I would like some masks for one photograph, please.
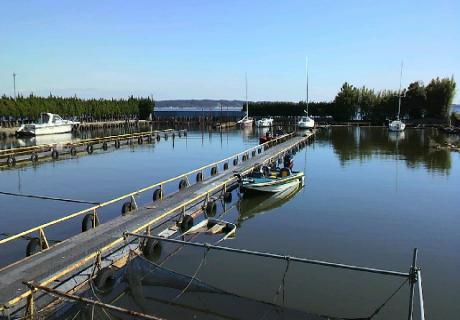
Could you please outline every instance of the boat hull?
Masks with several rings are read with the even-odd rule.
[[[243,183],[243,191],[253,191],[269,193],[277,193],[282,192],[295,187],[302,186],[304,183],[304,173],[296,173],[289,177],[281,179],[273,179],[270,181],[266,181],[258,183],[259,182],[253,183]]]
[[[405,126],[406,126],[402,121],[396,120],[394,121],[392,121],[389,125],[389,130],[395,132],[400,132],[405,130]]]
[[[19,135],[29,136],[48,135],[57,134],[68,133],[72,131],[74,125],[72,124],[60,124],[58,125],[51,125],[53,126],[48,125],[44,126],[36,125],[25,125],[20,128],[16,133]]]

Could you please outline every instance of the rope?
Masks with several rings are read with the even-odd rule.
[[[378,307],[368,318],[369,319],[371,319],[380,312],[381,309],[389,302],[404,285],[408,282],[409,278],[406,278],[394,292]]]
[[[58,201],[75,203],[88,204],[98,205],[102,203],[99,202],[94,202],[82,200],[69,199],[65,198],[61,198],[44,196],[29,194],[24,194],[8,192],[0,191],[0,194],[4,195],[20,197],[30,198],[48,200]]]
[[[209,248],[205,248],[202,260],[201,261],[195,272],[191,278],[189,282],[185,288],[173,299],[168,303],[170,304],[178,300],[187,290],[195,279],[199,272],[201,268],[204,264],[206,260],[207,253],[208,253],[210,249]]]

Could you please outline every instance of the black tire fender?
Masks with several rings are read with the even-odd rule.
[[[157,189],[153,192],[152,199],[153,201],[157,201],[162,199],[163,196],[162,191],[161,189]]]
[[[147,240],[144,244],[142,251],[144,255],[148,260],[155,261],[159,260],[161,256],[162,248],[161,243],[154,239],[147,239]]]
[[[185,215],[182,220],[180,224],[181,231],[184,232],[188,231],[189,229],[193,227],[194,223],[194,221],[193,217],[189,215]]]
[[[94,284],[97,289],[102,292],[106,293],[110,291],[114,287],[115,281],[115,271],[113,268],[109,267],[105,267],[100,270],[97,274],[94,280]]]
[[[84,232],[88,231],[88,230],[96,227],[99,225],[99,221],[96,215],[96,218],[95,223],[93,218],[94,214],[92,213],[86,214],[82,221],[82,232]]]

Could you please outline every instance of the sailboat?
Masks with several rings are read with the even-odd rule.
[[[308,57],[306,60],[306,110],[303,111],[306,113],[306,116],[302,116],[300,120],[299,120],[297,124],[299,128],[304,129],[310,129],[314,128],[315,125],[315,121],[308,115],[308,107],[309,99],[308,95],[309,91],[308,82]]]
[[[400,81],[399,91],[398,96],[398,111],[396,120],[391,121],[389,125],[389,130],[395,132],[400,132],[404,131],[406,124],[400,120],[401,99],[402,98],[401,91],[402,72],[403,68],[403,64],[401,61]]]
[[[254,121],[253,118],[249,117],[248,98],[247,78],[247,73],[245,77],[246,87],[246,115],[240,120],[237,123],[243,127],[247,127],[252,126]]]

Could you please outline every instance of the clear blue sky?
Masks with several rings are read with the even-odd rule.
[[[249,73],[249,100],[301,100],[305,94],[305,56],[308,55],[310,63],[310,99],[315,100],[331,100],[344,81],[360,86],[364,85],[377,89],[398,89],[400,60],[405,64],[403,86],[417,79],[426,83],[434,76],[444,77],[454,75],[460,84],[460,1],[269,1],[152,1],[35,1],[3,0],[1,4],[0,35],[0,93],[13,94],[12,73],[16,71],[18,92],[24,93],[68,95],[76,94],[83,97],[121,97],[131,95],[153,95],[157,99],[222,98],[229,99],[244,99],[244,73]],[[460,89],[454,101],[460,103]]]

